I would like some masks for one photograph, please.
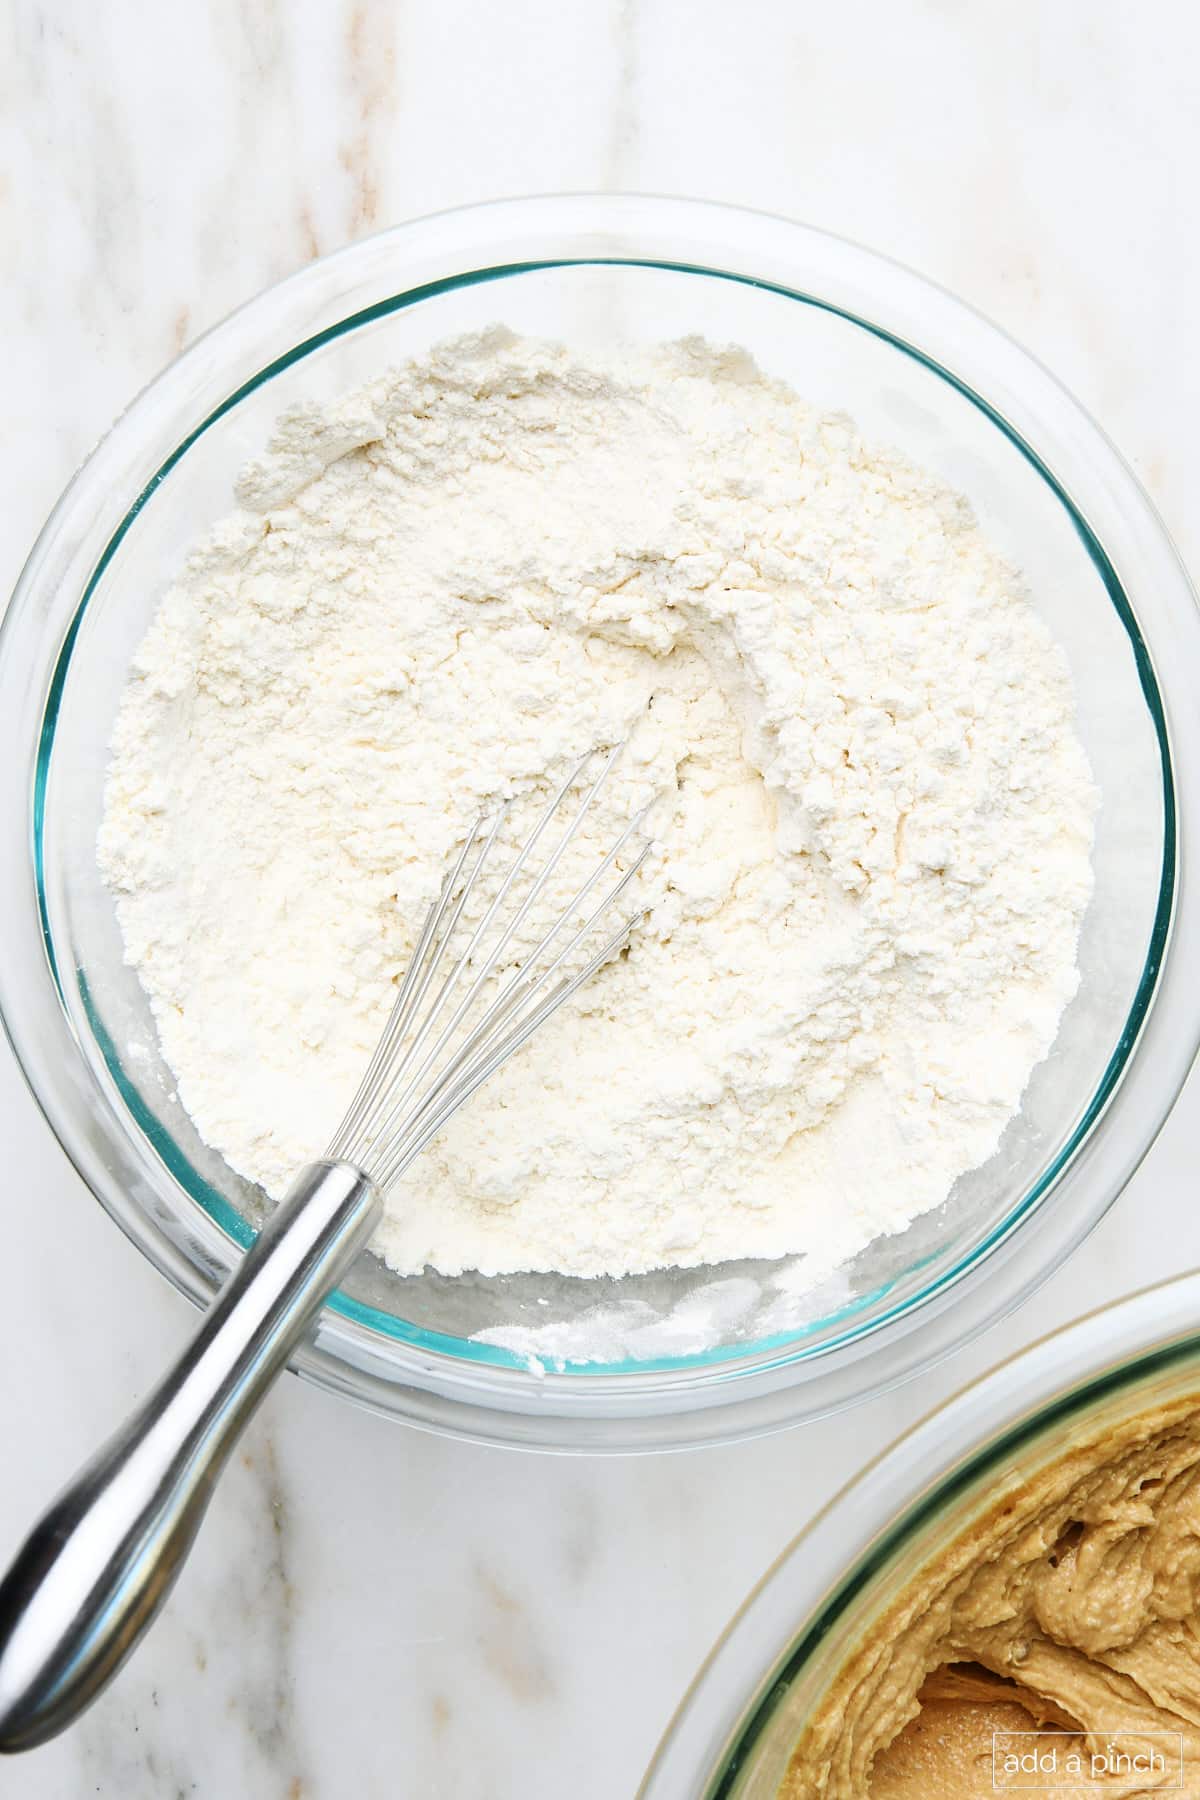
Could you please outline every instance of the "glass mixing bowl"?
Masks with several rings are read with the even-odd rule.
[[[998,331],[942,291],[860,248],[781,220],[701,203],[613,195],[511,201],[434,217],[380,234],[313,265],[246,305],[171,365],[121,417],[64,494],[32,552],[6,616],[0,648],[0,874],[9,932],[0,962],[0,1005],[31,1086],[81,1175],[136,1243],[188,1296],[203,1304],[252,1237],[262,1198],[201,1142],[179,1103],[96,867],[95,842],[110,729],[131,656],[186,548],[231,507],[231,480],[288,405],[332,397],[440,339],[496,322],[590,347],[695,333],[748,346],[764,368],[822,407],[850,412],[868,436],[895,446],[968,495],[986,529],[1020,567],[1074,668],[1081,733],[1102,794],[1095,855],[1096,893],[1082,933],[1080,991],[996,1155],[904,1234],[877,1243],[820,1293],[799,1299],[786,1267],[755,1262],[616,1280],[397,1278],[368,1255],[330,1304],[296,1367],[315,1381],[410,1421],[511,1444],[598,1449],[656,1448],[762,1431],[828,1410],[905,1377],[1010,1307],[1078,1242],[1120,1190],[1168,1111],[1196,1048],[1195,903],[1188,867],[1196,813],[1198,619],[1186,578],[1145,496],[1105,439],[1052,379]],[[541,1363],[476,1335],[553,1325],[565,1354]]]
[[[799,1736],[851,1653],[928,1560],[1010,1492],[1019,1492],[1038,1471],[1139,1412],[1200,1396],[1200,1272],[1143,1291],[1061,1329],[991,1371],[921,1422],[869,1466],[824,1509],[776,1562],[724,1634],[685,1697],[638,1792],[637,1800],[773,1800]]]

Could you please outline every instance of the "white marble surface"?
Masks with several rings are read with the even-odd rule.
[[[1200,21],[1186,4],[1015,0],[1002,9],[958,0],[844,0],[835,9],[774,0],[662,0],[341,2],[206,0],[195,6],[14,0],[0,26],[0,317],[5,365],[0,585],[5,591],[62,482],[123,402],[201,328],[308,257],[404,216],[504,193],[617,186],[695,193],[783,211],[874,244],[962,292],[1055,367],[1107,426],[1155,495],[1193,568],[1200,567],[1194,436],[1200,378],[1193,342],[1200,244],[1188,213],[1200,135],[1194,88]],[[289,1381],[272,1397],[215,1504],[199,1548],[152,1639],[90,1716],[64,1739],[0,1770],[5,1800],[408,1800],[431,1795],[463,1800],[626,1800],[674,1703],[725,1618],[791,1534],[866,1454],[963,1379],[1060,1320],[1197,1259],[1193,1172],[1200,1139],[1200,1094],[1193,1084],[1127,1195],[1084,1249],[1038,1298],[949,1367],[848,1418],[745,1447],[655,1460],[592,1462],[490,1452],[387,1425]],[[192,1323],[189,1311],[127,1246],[67,1166],[0,1050],[4,1300],[0,1308],[0,1561],[57,1482],[151,1379]]]

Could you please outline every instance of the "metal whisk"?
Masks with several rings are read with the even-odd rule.
[[[328,1157],[372,1170],[376,1184],[386,1191],[480,1084],[624,943],[637,918],[629,917],[590,955],[585,948],[646,860],[648,843],[606,891],[603,882],[642,826],[648,807],[633,819],[481,1012],[481,1003],[497,971],[519,943],[521,930],[569,850],[620,750],[620,745],[608,752],[567,827],[539,869],[535,858],[539,845],[593,757],[585,757],[560,786],[507,871],[483,915],[453,960],[448,956],[469,903],[479,888],[508,809],[475,825],[426,918],[389,1019],[360,1088],[329,1149]],[[523,878],[532,873],[527,889],[505,924],[503,907],[520,895]],[[582,949],[587,958],[579,968],[572,962]],[[466,988],[447,1016],[457,990]],[[439,987],[438,972],[451,964]]]
[[[481,1084],[624,944],[637,916],[610,927],[612,913],[645,859],[650,845],[633,850],[648,809],[634,818],[566,900],[553,905],[554,885],[618,753],[619,748],[585,756],[562,783],[488,895],[510,807],[474,825],[425,920],[384,1030],[358,1092],[323,1159],[301,1170],[168,1375],[39,1520],[0,1584],[0,1753],[35,1747],[71,1723],[111,1679],[159,1610],[195,1536],[220,1471],[255,1409],[379,1220],[383,1195]],[[583,790],[564,828],[554,829],[583,780]],[[552,922],[535,930],[540,899]]]

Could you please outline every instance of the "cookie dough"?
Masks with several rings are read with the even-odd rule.
[[[1200,1394],[1135,1415],[1066,1450],[1019,1486],[1009,1486],[973,1524],[927,1561],[847,1660],[797,1745],[778,1800],[952,1800],[1030,1788],[1103,1799],[1168,1792],[1200,1796]],[[993,1763],[993,1733],[1037,1731],[1054,1734],[1040,1743],[1055,1769],[1007,1774]]]

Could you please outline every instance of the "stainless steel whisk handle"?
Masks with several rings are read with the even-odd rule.
[[[508,809],[475,822],[429,911],[362,1083],[325,1159],[302,1171],[172,1370],[35,1527],[0,1586],[0,1753],[32,1748],[69,1724],[112,1677],[157,1613],[193,1541],[217,1477],[252,1413],[381,1215],[381,1191],[390,1187],[479,1086],[626,943],[638,916],[608,932],[608,915],[642,868],[652,846],[632,847],[653,801],[624,826],[604,857],[588,857],[589,873],[566,880],[566,858],[621,747],[586,754],[560,784],[487,900],[483,879]],[[596,755],[603,758],[561,835],[540,862],[534,853]],[[548,884],[561,865],[569,900]]]
[[[348,1162],[324,1161],[305,1167],[217,1298],[177,1363],[122,1427],[58,1497],[30,1534],[0,1585],[0,1753],[32,1749],[70,1724],[114,1675],[160,1609],[194,1540],[218,1475],[253,1413],[377,1222],[382,1208],[378,1189]]]

